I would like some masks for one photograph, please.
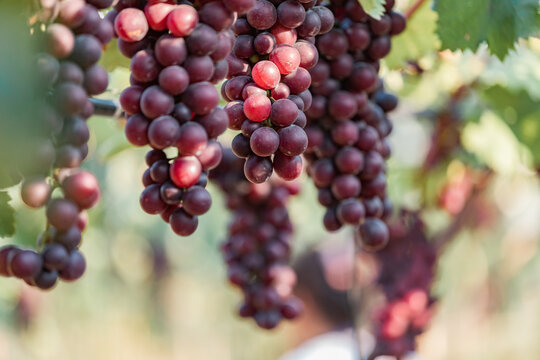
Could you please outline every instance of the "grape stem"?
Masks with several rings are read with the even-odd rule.
[[[122,110],[118,103],[112,100],[99,99],[93,98],[88,98],[94,106],[94,115],[112,117],[117,118],[121,118],[125,116],[125,114]]]
[[[416,1],[404,14],[407,19],[410,19],[415,13],[423,4],[426,1],[424,0],[416,0]]]

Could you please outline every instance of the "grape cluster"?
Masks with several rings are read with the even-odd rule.
[[[306,130],[309,141],[305,156],[308,162],[308,174],[313,180],[318,189],[318,201],[327,208],[323,221],[327,231],[336,231],[346,224],[356,225],[356,234],[366,249],[377,250],[388,242],[388,229],[382,220],[391,213],[392,207],[386,196],[386,170],[384,160],[390,156],[390,148],[387,138],[393,127],[386,114],[397,106],[397,98],[385,92],[378,76],[379,61],[390,52],[390,37],[404,31],[406,18],[392,10],[394,1],[386,1],[386,13],[378,20],[368,17],[357,0],[343,1],[333,1],[329,6],[336,16],[336,24],[332,30],[316,39],[316,45],[321,56],[318,63],[310,70],[312,81],[310,89],[313,95],[313,101],[307,112],[308,124]]]
[[[268,180],[274,171],[277,175],[286,180],[293,180],[302,173],[302,159],[300,155],[307,149],[308,139],[304,129],[307,120],[304,112],[310,108],[313,97],[308,89],[312,81],[308,70],[317,64],[319,55],[314,44],[316,36],[327,32],[333,27],[334,17],[330,10],[317,4],[317,0],[275,0],[271,2],[266,0],[257,0],[253,9],[235,22],[233,29],[236,35],[236,39],[232,53],[228,58],[229,67],[228,80],[222,84],[222,96],[229,102],[225,109],[229,117],[229,129],[242,131],[233,139],[232,148],[237,157],[245,158],[244,172],[247,179],[254,183],[262,183]]]
[[[36,117],[29,126],[32,135],[30,160],[18,169],[23,179],[21,187],[21,198],[26,205],[32,208],[46,207],[47,228],[38,241],[39,251],[25,250],[10,246],[0,249],[0,276],[13,276],[25,280],[28,284],[44,289],[51,289],[59,278],[65,281],[74,281],[83,275],[86,265],[84,258],[78,249],[81,242],[81,233],[87,225],[86,209],[93,207],[99,199],[100,192],[97,180],[90,172],[78,169],[88,153],[89,130],[86,121],[93,113],[93,107],[87,96],[103,93],[108,85],[108,73],[98,64],[103,48],[113,37],[112,24],[99,16],[98,10],[110,6],[112,1],[63,0],[43,2],[37,18],[41,20],[33,29],[32,34],[39,52],[35,62],[38,80]]]
[[[387,247],[373,255],[377,261],[378,271],[376,282],[384,297],[385,301],[381,308],[375,309],[373,322],[375,326],[374,333],[378,341],[370,359],[383,355],[393,356],[400,358],[410,351],[415,350],[415,337],[423,332],[429,323],[433,310],[435,300],[430,294],[431,285],[434,279],[435,270],[434,266],[437,258],[436,246],[427,239],[424,225],[416,213],[403,212],[397,220],[389,223],[391,239]]]
[[[244,295],[244,302],[238,313],[243,317],[253,317],[258,326],[267,329],[274,328],[283,318],[292,319],[299,315],[302,306],[299,300],[291,294],[296,281],[296,275],[287,263],[290,256],[293,227],[289,219],[286,205],[290,196],[299,193],[299,186],[293,182],[286,183],[275,179],[265,183],[255,184],[248,181],[242,174],[243,161],[233,155],[231,151],[226,151],[221,165],[209,173],[211,178],[223,191],[226,196],[227,207],[233,212],[233,218],[228,229],[228,238],[223,244],[221,249],[228,268],[228,278],[231,283],[241,289]]]
[[[29,206],[35,208],[46,206],[47,229],[38,241],[42,251],[24,250],[14,246],[3,247],[0,251],[0,275],[8,277],[13,276],[22,279],[28,284],[44,290],[51,289],[59,279],[66,281],[75,281],[83,275],[86,268],[86,262],[79,249],[81,242],[81,233],[85,228],[88,222],[85,210],[95,205],[99,198],[100,193],[96,177],[87,171],[76,171],[62,180],[59,185],[64,197],[51,197],[53,187],[43,178],[26,179],[22,185],[22,200]]]
[[[221,160],[222,150],[216,138],[227,129],[228,119],[226,112],[218,107],[219,94],[214,85],[222,81],[228,73],[228,63],[226,59],[234,44],[234,35],[230,30],[237,12],[245,12],[253,5],[251,0],[202,1],[179,3],[168,1],[121,0],[107,16],[113,19],[115,32],[118,37],[118,47],[125,56],[130,58],[131,86],[124,90],[120,98],[121,105],[129,116],[125,128],[126,137],[135,146],[150,145],[153,149],[146,158],[149,167],[143,176],[144,190],[140,197],[141,209],[150,214],[160,214],[177,235],[188,236],[196,230],[199,216],[207,212],[211,204],[210,194],[205,190],[207,171],[217,166]],[[177,151],[174,157],[168,158],[163,150],[176,147]]]

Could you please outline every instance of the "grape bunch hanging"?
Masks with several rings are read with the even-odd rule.
[[[429,240],[426,234],[426,229],[418,214],[404,211],[389,223],[391,239],[387,247],[373,254],[378,267],[376,282],[385,300],[381,305],[376,307],[371,315],[371,322],[374,326],[374,334],[376,338],[376,345],[369,359],[384,355],[400,358],[415,350],[415,342],[416,336],[424,332],[430,321],[437,300],[430,295],[430,291],[435,275],[435,263],[438,256],[438,250],[436,242]]]
[[[51,289],[59,280],[74,281],[81,277],[86,269],[85,259],[79,249],[81,242],[81,234],[88,222],[86,210],[94,206],[101,195],[97,180],[90,172],[78,168],[88,153],[89,130],[86,121],[93,113],[93,107],[87,96],[103,93],[108,85],[108,73],[98,64],[103,48],[113,37],[112,24],[99,16],[98,9],[108,8],[113,1],[62,0],[42,2],[36,16],[36,21],[27,29],[32,41],[39,53],[35,54],[34,64],[38,83],[31,97],[39,104],[29,119],[18,119],[29,133],[30,152],[20,149],[13,149],[15,153],[22,154],[27,158],[18,160],[19,167],[10,171],[22,180],[21,189],[21,198],[26,205],[35,209],[46,207],[47,227],[38,239],[37,250],[22,249],[15,246],[8,246],[0,249],[0,275],[20,278],[30,285],[43,289]]]
[[[314,95],[312,105],[307,112],[308,124],[307,130],[309,142],[305,157],[309,164],[307,170],[318,190],[318,202],[327,208],[323,221],[327,231],[335,231],[348,224],[356,227],[356,237],[363,247],[372,250],[378,250],[389,242],[389,231],[383,220],[392,213],[392,206],[386,195],[386,176],[385,159],[391,155],[387,138],[392,130],[392,125],[386,114],[397,107],[397,99],[384,91],[383,84],[377,73],[380,66],[380,60],[391,51],[391,37],[404,31],[406,20],[402,15],[393,11],[393,1],[387,1],[385,6],[386,12],[379,21],[369,17],[356,0],[330,2],[330,6],[336,17],[336,23],[331,31],[317,38],[316,45],[321,56],[318,62],[310,71],[312,82],[310,90]]]
[[[222,147],[216,140],[227,128],[229,120],[226,112],[218,106],[219,94],[214,85],[219,83],[227,76],[229,67],[226,58],[234,45],[234,35],[230,30],[237,13],[246,12],[253,4],[249,1],[242,0],[187,3],[155,1],[129,1],[121,0],[108,15],[113,21],[119,49],[125,56],[130,58],[131,85],[121,93],[120,103],[129,116],[125,129],[126,138],[135,146],[150,145],[153,149],[146,156],[147,170],[143,176],[144,190],[140,198],[141,207],[147,213],[161,216],[171,227],[174,232],[181,236],[191,235],[198,228],[198,217],[208,211],[211,205],[211,197],[206,189],[208,172],[220,163],[222,156]]]
[[[226,149],[222,163],[211,174],[210,179],[221,188],[226,197],[227,208],[232,211],[232,219],[229,225],[227,240],[223,243],[221,248],[230,283],[241,289],[244,296],[244,301],[239,310],[240,317],[253,317],[259,327],[267,329],[274,328],[283,318],[292,319],[298,316],[302,307],[300,301],[291,294],[297,278],[288,264],[291,253],[293,233],[293,226],[290,220],[286,206],[290,197],[298,194],[300,189],[298,184],[293,182],[284,182],[277,179],[258,184],[250,183],[243,174],[243,161],[233,155],[232,150]]]
[[[222,95],[229,103],[225,108],[229,116],[229,129],[242,131],[233,139],[232,148],[236,155],[245,159],[244,173],[251,182],[260,183],[267,181],[274,171],[280,177],[286,180],[293,180],[302,173],[302,161],[301,156],[308,146],[308,137],[303,129],[306,125],[306,117],[304,113],[311,105],[312,97],[309,89],[311,78],[308,70],[317,64],[318,54],[314,45],[315,37],[330,30],[334,21],[331,11],[322,6],[316,6],[316,1],[302,1],[292,0],[271,2],[266,0],[258,0],[253,9],[235,22],[234,30],[237,37],[232,53],[229,57],[229,78],[222,86]]]

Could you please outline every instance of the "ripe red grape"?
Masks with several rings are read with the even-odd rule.
[[[135,8],[128,8],[119,12],[115,19],[114,25],[116,33],[122,40],[129,42],[141,41],[146,35],[148,31],[148,24],[144,12]]]
[[[270,99],[265,95],[256,94],[246,99],[243,105],[243,111],[245,115],[249,120],[257,122],[261,122],[265,120],[270,116],[271,110],[272,105]]]
[[[178,186],[182,188],[188,188],[196,184],[199,179],[202,169],[201,165],[197,158],[193,156],[183,156],[175,159],[171,165],[170,170],[170,176],[172,181]]]
[[[178,37],[182,37],[190,35],[195,28],[199,21],[199,17],[196,10],[192,6],[181,4],[176,7],[167,17],[167,26],[173,35]]]
[[[264,89],[271,89],[275,88],[278,84],[280,80],[280,72],[278,67],[271,61],[264,60],[259,62],[253,67],[252,72],[252,76],[255,83]]]

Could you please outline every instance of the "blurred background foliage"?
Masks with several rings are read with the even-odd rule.
[[[389,190],[396,205],[423,210],[422,216],[432,234],[445,230],[452,220],[452,205],[458,204],[478,172],[488,172],[490,180],[480,193],[480,200],[469,217],[474,218],[474,225],[463,226],[440,260],[434,292],[441,299],[429,330],[419,338],[418,358],[425,359],[531,359],[539,357],[540,309],[540,190],[538,173],[540,164],[540,39],[520,40],[504,61],[492,56],[484,43],[476,50],[442,51],[436,24],[440,21],[431,1],[425,1],[411,18],[407,31],[396,39],[382,71],[387,87],[401,98],[400,108],[394,113],[393,156],[389,164]],[[240,295],[227,285],[218,245],[224,239],[228,216],[221,193],[210,184],[214,203],[210,213],[201,218],[197,234],[187,238],[176,237],[160,219],[146,215],[138,205],[145,150],[131,147],[123,137],[123,121],[95,116],[89,122],[92,134],[89,159],[83,165],[98,176],[103,193],[99,206],[90,212],[90,226],[84,237],[83,250],[89,266],[83,279],[74,284],[60,284],[53,292],[41,293],[11,279],[0,279],[0,359],[208,359],[233,360],[274,359],[288,347],[294,337],[294,326],[286,323],[273,332],[260,331],[253,323],[235,317]],[[303,176],[303,191],[290,205],[290,213],[296,229],[296,254],[317,243],[351,237],[348,229],[330,236],[322,228],[323,209],[317,204],[315,187]],[[43,225],[44,214],[22,207],[15,187],[9,190],[16,213],[17,235],[0,243],[33,244]],[[115,99],[128,82],[128,64],[112,43],[107,49],[103,62],[111,74],[110,89],[102,98]],[[15,63],[8,58],[12,50],[2,52],[0,69],[0,105],[8,104],[13,89],[6,89],[4,78]],[[437,158],[429,157],[435,146],[448,152]],[[409,9],[413,1],[400,1],[399,8]],[[231,139],[230,133],[221,138],[226,145]],[[9,34],[0,31],[0,41]],[[448,2],[439,0],[437,6],[444,6]],[[18,31],[11,31],[9,42]]]

